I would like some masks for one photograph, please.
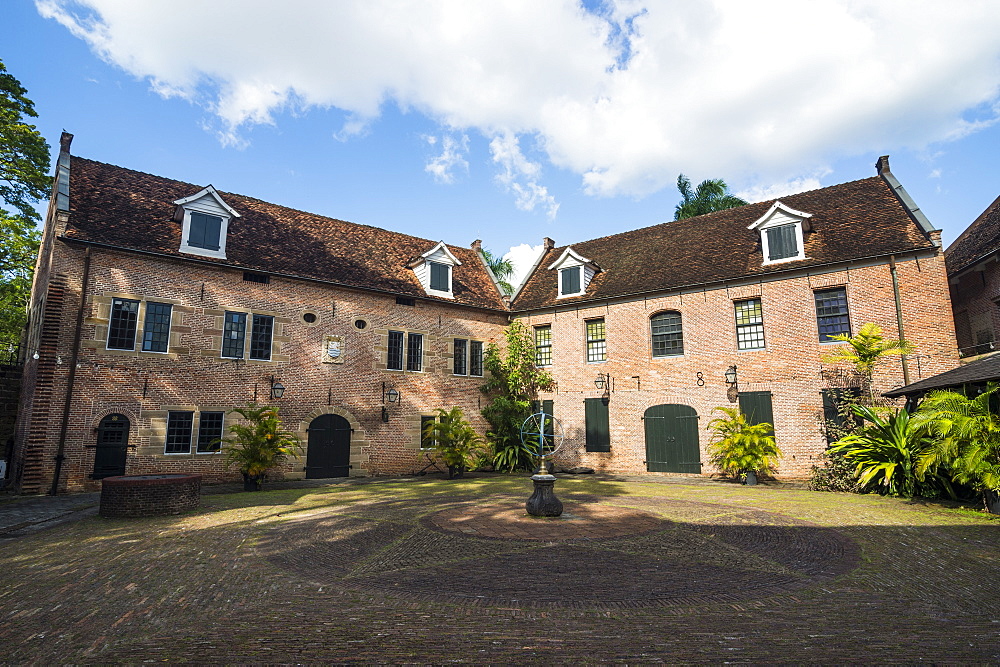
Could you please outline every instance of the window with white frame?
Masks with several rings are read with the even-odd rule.
[[[668,311],[654,314],[650,319],[652,350],[652,357],[658,357],[678,356],[683,354],[683,335],[681,313],[674,311]]]
[[[194,411],[168,411],[166,437],[164,454],[189,454],[191,450],[191,444],[194,415]]]
[[[552,334],[551,325],[544,325],[535,327],[536,366],[547,366],[552,365]]]
[[[168,351],[169,337],[172,309],[171,304],[155,302],[147,302],[143,330],[142,351],[164,353]]]
[[[559,258],[549,266],[549,270],[555,270],[557,275],[558,291],[558,298],[582,295],[586,293],[591,281],[599,268],[593,261],[579,254],[571,248],[566,248]]]
[[[202,411],[199,416],[199,422],[197,444],[197,453],[217,453],[221,451],[221,440],[223,433],[225,411]]]
[[[454,298],[454,269],[462,264],[455,255],[443,242],[439,243],[412,261],[408,266],[413,270],[416,277],[428,295],[446,298]]]
[[[761,299],[756,298],[734,302],[737,342],[738,350],[761,349],[765,347]]]
[[[607,357],[605,323],[604,318],[586,321],[586,358],[587,362],[594,362],[605,361]]]
[[[178,251],[188,254],[221,258],[226,258],[226,246],[230,221],[242,216],[223,200],[221,196],[211,185],[194,195],[174,201],[175,207],[174,220],[181,222],[181,243]]]
[[[387,346],[386,369],[392,370],[422,371],[423,334],[395,331],[388,331]]]
[[[454,341],[453,373],[456,375],[483,376],[483,343],[479,341],[455,338]]]
[[[120,298],[114,298],[112,302],[108,332],[107,349],[134,350],[135,346],[139,308],[140,301],[136,300]]]
[[[793,209],[777,200],[765,214],[749,225],[748,229],[756,230],[760,235],[764,265],[806,259],[804,231],[810,223],[811,214]]]

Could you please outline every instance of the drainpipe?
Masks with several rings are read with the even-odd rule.
[[[897,271],[894,254],[889,260],[890,271],[892,282],[895,304],[898,334],[900,340],[905,340],[901,299]],[[910,385],[910,380],[908,362],[904,353],[901,358],[904,385]]]
[[[91,247],[86,247],[84,257],[84,265],[82,277],[81,299],[77,315],[65,399],[58,443],[57,453],[55,457],[55,468],[50,495],[57,495],[62,463],[65,458],[64,452],[72,401],[84,316],[88,293],[91,258]]]

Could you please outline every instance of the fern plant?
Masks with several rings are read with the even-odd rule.
[[[708,422],[707,428],[714,433],[709,447],[710,461],[728,477],[740,478],[749,473],[773,473],[782,455],[773,435],[773,425],[769,423],[750,424],[738,408],[718,407],[712,412],[720,412],[724,415]]]
[[[991,399],[998,390],[998,385],[990,384],[985,392],[973,398],[954,391],[941,391],[929,393],[915,415],[916,426],[929,438],[930,443],[920,458],[918,469],[921,474],[936,473],[943,469],[948,470],[953,480],[970,486],[982,494],[988,510],[995,512],[1000,510],[1000,416],[990,409]]]
[[[423,435],[426,440],[435,442],[435,448],[442,460],[449,467],[449,478],[460,477],[464,474],[465,469],[475,463],[483,448],[484,440],[465,418],[461,408],[455,407],[450,410],[436,408],[438,416],[436,420],[425,425]]]

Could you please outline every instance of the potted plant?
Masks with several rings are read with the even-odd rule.
[[[423,434],[425,441],[434,441],[434,448],[449,470],[449,479],[462,477],[467,467],[472,466],[481,454],[484,442],[482,438],[465,418],[461,408],[455,407],[450,410],[436,408],[437,420],[426,423]]]
[[[717,407],[713,412],[719,411],[724,415],[711,420],[706,428],[714,433],[709,448],[710,460],[724,474],[735,479],[743,478],[746,485],[756,485],[758,473],[773,473],[781,454],[773,435],[773,426],[769,423],[750,424],[738,408]]]
[[[301,443],[297,437],[291,433],[282,430],[277,408],[272,406],[263,406],[251,405],[245,408],[236,408],[231,412],[241,415],[245,421],[240,423],[231,424],[228,429],[232,436],[223,440],[227,467],[237,467],[244,478],[244,491],[253,491],[260,490],[268,472],[282,465],[289,456],[296,457],[301,450]]]

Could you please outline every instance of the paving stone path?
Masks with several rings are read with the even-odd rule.
[[[120,521],[90,517],[0,543],[0,660],[14,664],[175,662],[246,663],[412,663],[857,662],[1000,662],[1000,521],[966,509],[874,497],[717,485],[561,479],[558,490],[568,516],[551,520],[529,519],[521,511],[530,481],[496,478],[464,481],[430,480],[281,490],[258,494],[205,495],[200,510],[182,516]]]

